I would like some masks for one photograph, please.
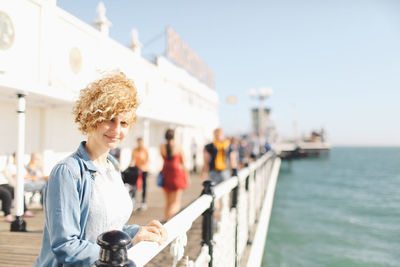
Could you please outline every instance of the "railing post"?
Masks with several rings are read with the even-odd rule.
[[[232,190],[232,208],[236,209],[235,210],[235,267],[239,266],[238,265],[238,234],[239,216],[238,207],[239,195],[240,183],[240,179],[238,179],[238,183],[236,187]]]
[[[97,244],[101,247],[99,259],[94,263],[98,267],[136,267],[135,263],[131,261],[127,258],[127,247],[131,242],[130,237],[126,233],[116,230],[106,232],[100,235],[97,240]]]
[[[203,213],[202,230],[202,245],[206,244],[208,246],[210,258],[209,267],[213,267],[213,247],[214,243],[213,239],[214,223],[214,215],[215,207],[214,202],[215,196],[213,188],[215,184],[212,180],[207,180],[203,182],[203,190],[201,194],[207,194],[211,196],[212,196],[212,201],[209,208]]]
[[[252,244],[251,238],[250,219],[250,215],[251,209],[250,204],[251,206],[250,185],[250,180],[253,176],[254,177],[256,170],[254,169],[248,174],[250,175],[246,177],[245,184],[246,193],[247,203],[247,244],[250,245]]]

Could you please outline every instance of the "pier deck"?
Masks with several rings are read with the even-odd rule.
[[[36,258],[40,251],[42,239],[42,234],[44,221],[43,212],[41,209],[34,210],[36,216],[31,218],[25,218],[27,225],[27,232],[10,232],[10,223],[4,222],[3,217],[0,217],[0,266],[5,267],[29,267],[33,266]],[[144,211],[135,211],[127,224],[136,224],[143,225],[154,219],[163,220],[164,195],[161,189],[156,186],[155,176],[150,175],[147,182],[148,186],[147,193],[148,210]],[[188,244],[184,254],[191,258],[199,253],[200,249],[201,235],[201,222],[199,218],[193,225],[192,229],[189,231]],[[189,188],[183,192],[182,206],[184,207],[189,204],[200,195],[202,188],[201,181],[197,175],[191,175],[190,184]],[[168,266],[167,262],[171,262],[173,257],[169,255],[168,246],[164,251],[157,256],[153,261],[145,266]],[[140,191],[136,198],[141,199]]]

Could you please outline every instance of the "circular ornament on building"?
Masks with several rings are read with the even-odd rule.
[[[7,13],[0,11],[0,50],[6,50],[11,47],[14,41],[15,35],[15,30],[11,19],[8,15]]]
[[[77,74],[81,71],[82,65],[82,56],[80,51],[77,47],[73,47],[70,51],[69,56],[69,61],[71,69],[73,73]]]

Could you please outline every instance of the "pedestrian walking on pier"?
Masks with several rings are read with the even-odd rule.
[[[208,144],[204,147],[204,162],[202,172],[200,178],[202,180],[208,179],[213,181],[216,185],[228,179],[232,175],[229,171],[230,163],[234,163],[236,165],[232,168],[236,170],[233,174],[237,174],[237,165],[236,167],[237,160],[232,157],[236,156],[232,152],[232,148],[229,140],[224,138],[224,134],[222,128],[218,128],[213,131],[214,137],[214,141]],[[216,221],[215,226],[217,226],[219,221],[220,213],[220,201],[215,201],[215,207],[214,218]]]
[[[208,144],[204,148],[204,162],[202,172],[200,177],[202,181],[208,178],[215,182],[216,185],[226,180],[230,177],[229,168],[229,162],[236,162],[236,159],[231,159],[232,155],[232,151],[229,140],[225,139],[223,131],[220,127],[214,130],[214,141]]]
[[[147,148],[143,145],[143,140],[140,136],[138,139],[137,137],[137,147],[133,149],[131,158],[131,162],[130,166],[133,166],[137,168],[139,176],[141,173],[142,183],[142,202],[137,206],[142,210],[146,210],[147,208],[146,200],[147,182],[148,169],[149,161],[149,154]]]
[[[53,169],[44,192],[44,211],[45,219],[41,252],[35,263],[35,267],[85,266],[92,266],[99,257],[100,247],[96,242],[98,235],[111,230],[121,230],[128,234],[132,240],[132,245],[144,240],[162,243],[168,238],[165,229],[159,222],[154,220],[146,226],[130,225],[125,225],[132,213],[132,203],[128,193],[123,184],[116,159],[109,154],[110,150],[116,148],[123,140],[136,119],[137,97],[137,91],[132,80],[128,79],[123,73],[111,73],[92,83],[80,92],[80,96],[74,107],[73,113],[80,131],[87,136],[87,141],[82,142],[75,153],[58,163]]]
[[[163,177],[163,183],[162,187],[164,192],[165,198],[165,206],[164,211],[165,217],[165,221],[167,221],[171,218],[177,213],[178,213],[181,207],[182,190],[186,189],[188,186],[188,171],[184,160],[184,156],[182,148],[177,144],[175,143],[174,136],[174,130],[168,129],[165,134],[166,144],[162,144],[160,147],[160,151],[164,162],[163,167],[160,173]]]

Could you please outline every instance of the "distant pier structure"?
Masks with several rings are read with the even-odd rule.
[[[297,143],[291,142],[286,143],[279,143],[274,145],[273,148],[280,157],[284,160],[289,160],[299,158],[314,157],[329,153],[331,147],[329,143],[325,142],[301,142]]]

